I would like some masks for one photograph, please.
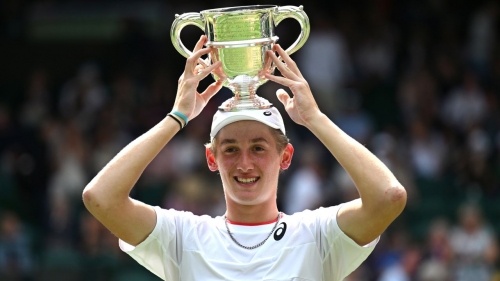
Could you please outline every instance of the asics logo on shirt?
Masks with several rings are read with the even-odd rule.
[[[281,240],[284,236],[287,228],[287,224],[285,222],[281,222],[283,223],[280,223],[278,228],[275,230],[274,235],[274,239],[277,241]]]

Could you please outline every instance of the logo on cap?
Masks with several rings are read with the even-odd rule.
[[[266,116],[271,116],[272,113],[269,111],[265,111],[263,114]]]

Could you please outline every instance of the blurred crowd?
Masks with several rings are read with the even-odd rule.
[[[383,235],[373,255],[345,281],[377,280],[382,281],[487,281],[500,280],[499,238],[500,223],[500,4],[496,1],[470,1],[428,0],[422,1],[358,0],[324,3],[274,2],[278,5],[305,5],[304,9],[311,19],[311,34],[303,48],[292,55],[311,87],[320,107],[338,126],[373,152],[390,168],[407,190],[408,202],[405,211]],[[136,20],[123,20],[123,35],[115,42],[81,44],[101,51],[78,53],[84,49],[77,44],[51,43],[52,50],[21,71],[5,64],[1,69],[20,73],[18,80],[0,81],[0,280],[104,280],[125,281],[159,280],[119,250],[117,239],[87,212],[81,201],[82,190],[103,166],[127,144],[160,121],[172,108],[178,79],[184,68],[184,58],[172,48],[168,32],[158,37],[150,37]],[[212,116],[222,102],[233,95],[228,89],[223,89],[211,100],[206,109],[174,138],[148,167],[130,196],[152,205],[216,216],[224,214],[225,206],[219,175],[207,169],[203,144],[208,142]],[[334,205],[359,197],[349,177],[331,155],[306,128],[294,125],[275,96],[278,85],[266,83],[257,92],[281,110],[296,154],[291,169],[281,174],[278,201],[280,209],[288,214],[307,209]],[[7,43],[2,51],[19,48],[34,52],[37,47],[48,49],[46,45],[26,41],[25,34],[27,6],[39,3],[58,5],[64,1],[10,1],[2,1],[0,40]],[[198,3],[168,3],[170,14],[257,3],[216,1],[210,5]],[[283,45],[294,41],[299,32],[293,26],[288,30],[277,28]],[[70,67],[58,50],[73,47],[77,61]],[[193,42],[201,34],[187,30],[186,42]],[[171,15],[165,19],[167,26],[174,20]],[[212,82],[209,77],[199,89]]]

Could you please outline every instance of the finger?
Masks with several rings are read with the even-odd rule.
[[[199,61],[201,57],[202,56],[210,52],[212,50],[209,48],[204,48],[195,52],[187,59],[186,63],[185,72],[188,74],[193,74],[195,68]]]
[[[208,38],[204,35],[201,35],[201,36],[197,43],[196,44],[194,50],[193,48],[193,53],[198,51],[198,50],[202,49],[202,48],[205,43],[207,39]]]
[[[283,59],[283,60],[291,71],[298,76],[298,77],[303,78],[303,77],[295,62],[296,61],[293,61],[285,50],[283,50],[279,44],[275,44],[274,47],[275,51],[277,51],[281,59]]]
[[[202,48],[204,49],[197,50],[197,51],[193,53],[192,57],[196,63],[197,63],[201,56],[205,55],[212,51],[212,49],[210,48]]]
[[[221,65],[221,62],[219,61],[200,71],[196,76],[198,79],[200,81],[207,77],[213,70]]]
[[[206,35],[202,35],[197,43],[193,52],[197,52],[198,50],[202,49],[204,44],[206,44],[207,40],[208,40]],[[210,64],[209,59],[202,59],[201,57],[199,58],[198,59],[198,63],[206,67],[208,67]],[[207,49],[209,49],[208,47]]]
[[[198,61],[199,64],[205,67],[208,67],[210,65],[209,58],[205,59],[199,58]]]
[[[269,55],[266,55],[265,57],[264,66],[260,72],[259,70],[259,75],[263,78],[265,73],[269,73],[272,69],[271,66],[273,61]]]
[[[204,69],[207,68],[203,65],[199,64],[195,67],[194,71],[194,75],[195,73],[196,75]]]
[[[296,82],[292,80],[284,77],[281,77],[266,73],[265,76],[268,79],[272,81],[287,87],[290,87]]]
[[[294,80],[299,80],[300,78],[293,72],[275,55],[273,51],[267,51],[269,55],[282,74],[287,78]]]
[[[222,88],[223,82],[222,80],[218,80],[207,87],[207,88],[204,92],[200,94],[203,99],[207,102]]]
[[[287,105],[290,98],[291,98],[289,94],[283,89],[278,89],[276,92],[277,97],[281,103],[285,106]]]

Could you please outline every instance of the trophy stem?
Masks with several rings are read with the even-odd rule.
[[[227,111],[237,111],[242,110],[261,109],[270,108],[272,105],[268,100],[258,96],[255,92],[260,85],[259,81],[254,80],[251,76],[245,75],[240,75],[231,80],[230,78],[225,82],[228,82],[227,87],[233,91],[234,96],[223,103],[219,107],[220,110]]]
[[[219,106],[219,109],[225,111],[253,110],[258,109],[262,109],[269,108],[273,105],[268,100],[263,98],[252,92],[240,92],[235,94],[235,96],[227,100]]]

